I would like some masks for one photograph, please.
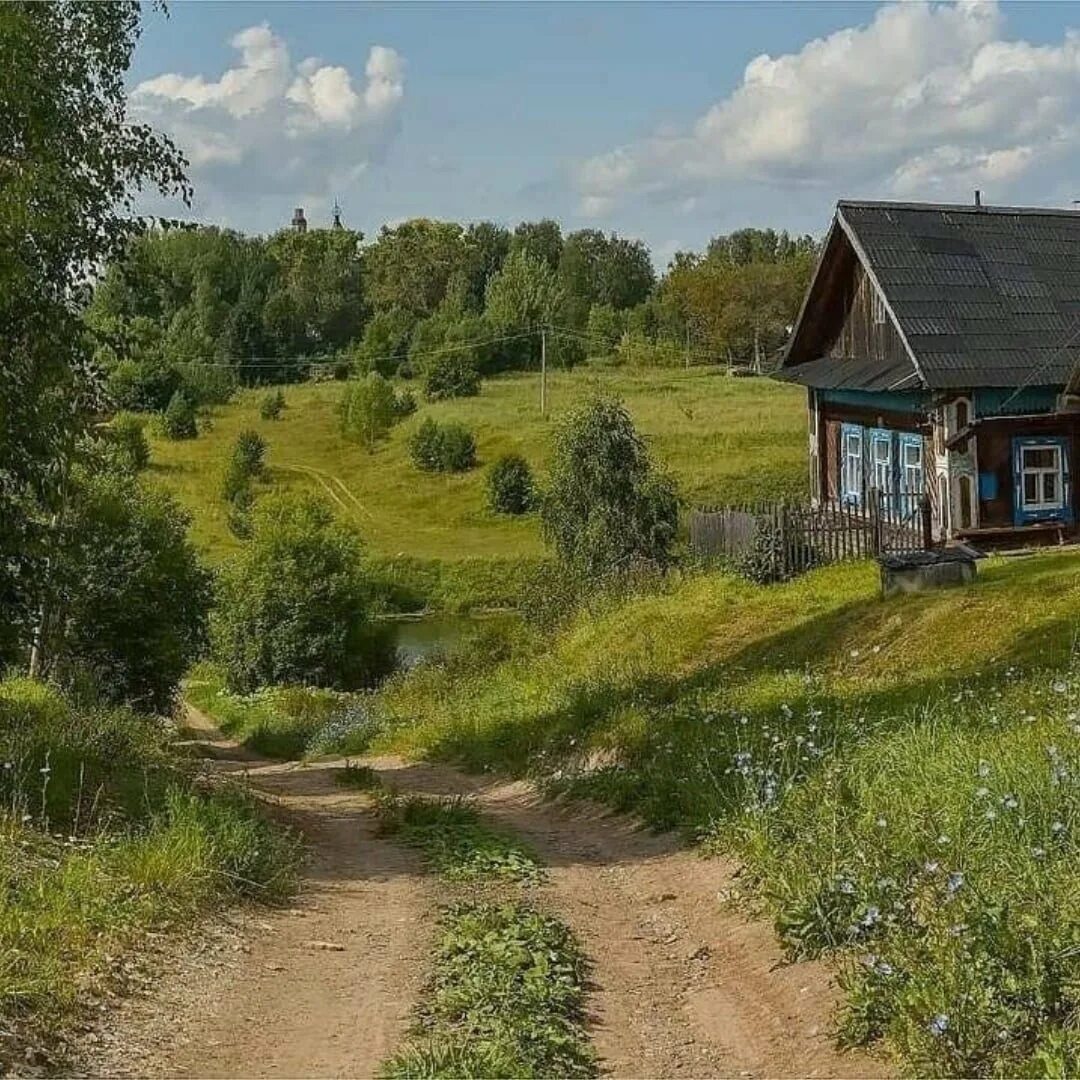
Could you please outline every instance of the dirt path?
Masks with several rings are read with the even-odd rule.
[[[592,1033],[605,1073],[621,1077],[808,1076],[881,1076],[887,1071],[880,1061],[836,1052],[828,1035],[835,994],[824,967],[811,964],[783,965],[770,927],[724,911],[719,899],[732,882],[733,867],[722,860],[706,860],[613,814],[540,802],[525,784],[480,781],[444,766],[377,757],[368,761],[392,788],[435,794],[471,793],[486,813],[522,834],[551,868],[544,899],[572,925],[593,961]],[[301,903],[295,912],[259,916],[243,929],[230,961],[165,980],[159,992],[129,1011],[94,1070],[112,1075],[288,1077],[371,1076],[401,1038],[427,968],[429,933],[438,895],[411,854],[377,836],[368,797],[346,792],[332,781],[335,762],[303,767],[264,763],[216,736],[203,717],[196,716],[223,768],[247,770],[253,784],[277,803],[285,818],[304,831],[313,851]]]

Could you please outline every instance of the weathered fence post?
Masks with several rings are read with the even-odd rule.
[[[883,531],[881,494],[879,489],[871,488],[868,494],[868,502],[870,525],[871,554],[875,556],[880,555],[882,551],[884,538]]]
[[[933,547],[933,535],[931,505],[928,497],[925,493],[920,497],[919,508],[921,522],[922,540],[922,545],[924,550],[931,550]]]

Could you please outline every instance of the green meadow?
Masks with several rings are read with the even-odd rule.
[[[232,403],[212,409],[197,440],[175,442],[153,438],[151,472],[192,512],[194,541],[213,560],[220,560],[238,546],[227,525],[227,507],[220,495],[220,477],[233,442],[240,430],[253,429],[267,440],[271,483],[277,487],[321,492],[356,526],[375,555],[424,561],[510,560],[539,556],[543,549],[535,516],[511,519],[492,514],[485,505],[484,468],[503,453],[520,452],[542,475],[552,423],[569,407],[594,391],[619,395],[625,402],[658,461],[672,472],[687,503],[698,503],[799,494],[805,486],[805,398],[801,390],[759,378],[730,378],[720,369],[629,370],[591,366],[548,374],[548,415],[541,415],[539,374],[513,374],[485,381],[478,397],[421,405],[374,453],[341,437],[337,409],[344,385],[332,381],[285,387],[287,406],[280,420],[263,420],[258,413],[264,391],[242,391]],[[478,446],[478,468],[457,476],[420,473],[409,460],[407,444],[410,433],[427,417],[462,422],[474,432]]]

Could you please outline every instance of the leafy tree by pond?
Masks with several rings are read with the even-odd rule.
[[[388,653],[372,622],[372,589],[363,569],[362,544],[356,533],[335,518],[330,505],[317,497],[274,494],[262,498],[251,512],[251,539],[222,571],[211,626],[213,652],[224,669],[229,689],[246,694],[265,684],[302,684],[352,690],[370,684],[388,665]]]
[[[638,563],[664,568],[671,562],[678,518],[678,504],[673,480],[655,468],[625,406],[614,398],[597,397],[571,411],[556,428],[542,513],[543,533],[562,563],[592,579],[630,571]]]

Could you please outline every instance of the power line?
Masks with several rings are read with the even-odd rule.
[[[1034,368],[1025,379],[1002,403],[998,410],[1003,411],[1013,400],[1029,386],[1033,384],[1035,379],[1045,370],[1080,337],[1080,314],[1074,318],[1074,327],[1068,338],[1045,360]],[[1080,361],[1080,357],[1073,363],[1069,380],[1065,381],[1067,386],[1076,370],[1077,365]]]

